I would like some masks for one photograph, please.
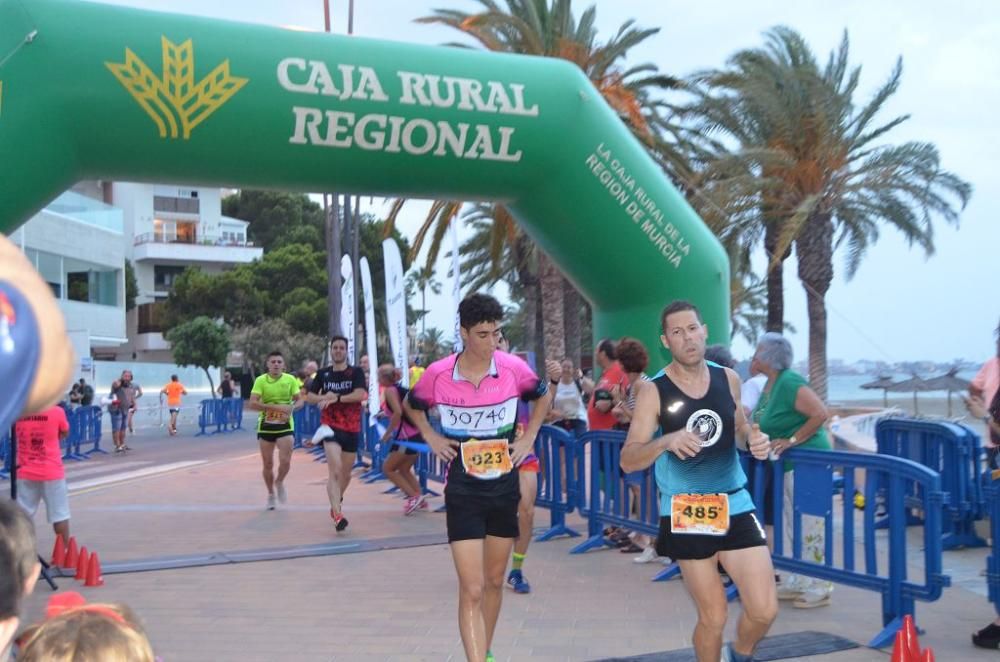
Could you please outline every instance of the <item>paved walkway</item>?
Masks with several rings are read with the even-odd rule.
[[[166,661],[463,660],[456,624],[456,582],[444,534],[444,515],[426,512],[403,518],[399,498],[382,493],[387,484],[351,483],[344,509],[352,524],[344,534],[334,532],[325,499],[325,466],[296,451],[288,482],[289,504],[272,513],[263,510],[265,496],[254,441],[248,432],[204,438],[151,436],[129,441],[137,450],[124,457],[102,457],[69,466],[73,531],[79,541],[98,551],[107,566],[167,556],[189,556],[324,544],[343,553],[317,557],[106,575],[105,587],[81,590],[91,601],[125,601],[140,613],[158,653]],[[525,568],[535,592],[526,597],[507,592],[494,650],[499,660],[588,660],[689,647],[694,618],[692,603],[679,581],[653,584],[649,580],[659,566],[639,566],[617,551],[595,551],[578,557],[566,554],[573,542],[563,539],[531,546]],[[969,634],[991,618],[992,608],[975,586],[976,567],[983,567],[984,550],[946,553],[946,564],[962,574],[962,585],[948,589],[941,601],[916,608],[920,625],[928,629],[921,642],[934,647],[939,660],[987,660],[997,656],[970,646]],[[881,622],[879,597],[871,592],[838,587],[832,607],[801,611],[784,604],[773,634],[819,629],[863,643],[876,633]],[[889,659],[887,652],[860,649],[802,659],[842,662]],[[50,591],[41,584],[27,604],[29,621],[40,616]],[[36,521],[43,555],[52,547],[52,533],[41,514]],[[77,581],[59,579],[60,589],[80,589]],[[547,522],[547,511],[538,512],[539,527]],[[730,607],[734,621],[739,604]]]

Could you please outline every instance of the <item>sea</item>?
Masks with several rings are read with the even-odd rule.
[[[879,389],[866,390],[859,387],[863,384],[875,381],[879,378],[873,375],[829,375],[828,380],[828,402],[848,402],[865,400],[882,399],[883,391]],[[961,371],[955,375],[959,378],[970,382],[975,375],[977,371]],[[911,393],[898,393],[889,392],[889,400],[912,397]],[[912,375],[906,374],[890,375],[894,381],[899,382],[909,379]],[[947,392],[922,392],[921,395],[945,397]],[[920,375],[924,380],[938,375]]]

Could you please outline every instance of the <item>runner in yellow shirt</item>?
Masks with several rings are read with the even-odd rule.
[[[247,405],[248,409],[260,412],[257,429],[258,442],[263,464],[263,478],[268,491],[267,510],[275,510],[276,500],[283,504],[288,500],[283,481],[290,470],[290,461],[293,448],[293,411],[301,406],[299,381],[292,375],[284,372],[285,363],[281,352],[271,352],[265,360],[269,371],[255,379]],[[277,476],[274,475],[273,459],[276,446],[278,450],[279,460]]]

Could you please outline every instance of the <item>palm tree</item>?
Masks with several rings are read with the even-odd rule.
[[[847,248],[847,278],[853,277],[867,248],[877,240],[882,225],[895,228],[929,255],[934,252],[932,218],[937,216],[954,225],[959,221],[954,201],[963,209],[973,192],[970,184],[942,168],[937,148],[930,143],[879,144],[886,134],[909,118],[905,115],[881,123],[875,119],[898,88],[902,72],[901,60],[868,102],[857,106],[854,97],[860,77],[860,67],[849,68],[847,33],[822,69],[804,39],[791,28],[777,27],[767,32],[765,48],[744,50],[731,56],[728,69],[701,74],[695,79],[704,89],[692,110],[700,116],[700,128],[737,139],[739,148],[726,163],[741,190],[740,178],[752,173],[758,181],[758,215],[771,264],[768,276],[769,328],[783,320],[771,318],[781,290],[771,290],[780,274],[781,261],[795,248],[799,277],[806,291],[809,321],[809,372],[811,385],[824,400],[827,394],[826,345],[827,341],[825,296],[834,277],[833,254],[837,247]]]
[[[576,20],[569,0],[506,0],[506,9],[494,0],[478,0],[484,11],[471,13],[454,10],[436,10],[433,15],[416,19],[420,22],[448,25],[472,38],[487,50],[560,58],[574,62],[586,73],[608,103],[662,164],[681,164],[683,158],[672,142],[662,142],[659,136],[671,117],[662,101],[654,97],[655,92],[676,87],[678,80],[660,73],[652,63],[623,68],[622,62],[629,49],[658,33],[660,29],[637,29],[630,20],[622,25],[615,36],[606,42],[599,42],[595,25],[596,7],[590,7]],[[538,282],[538,301],[542,309],[545,338],[544,354],[560,358],[566,354],[564,311],[564,278],[555,265],[525,237],[502,205],[477,206],[474,215],[492,218],[502,226],[496,236],[519,255],[520,267],[516,272]],[[429,235],[428,265],[436,259],[448,226],[458,214],[462,203],[457,201],[436,201],[412,243],[415,255]],[[396,199],[388,219],[390,227],[405,201]],[[529,259],[538,265],[532,273],[526,268]],[[527,295],[535,285],[522,281]]]
[[[435,327],[431,327],[422,333],[419,339],[419,345],[421,353],[424,357],[426,365],[436,360],[445,354],[444,337],[443,331]]]
[[[421,310],[421,332],[426,333],[426,316],[429,311],[426,306],[426,296],[428,288],[433,294],[437,295],[441,293],[442,285],[435,277],[434,266],[432,262],[412,270],[407,278],[408,284],[421,292],[422,299]]]

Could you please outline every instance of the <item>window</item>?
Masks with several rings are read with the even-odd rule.
[[[162,332],[161,319],[162,311],[164,306],[163,302],[157,302],[155,303],[141,304],[137,307],[138,317],[138,333],[155,333]]]
[[[156,265],[154,268],[154,279],[155,291],[160,292],[169,292],[173,287],[175,281],[184,271],[186,267],[182,266],[174,266]]]

